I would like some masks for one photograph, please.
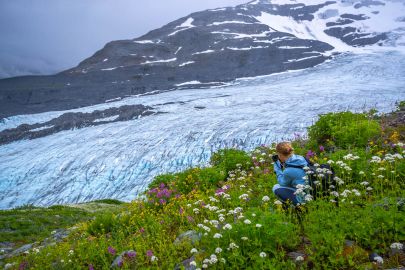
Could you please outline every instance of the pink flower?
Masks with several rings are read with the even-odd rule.
[[[94,270],[94,268],[92,264],[89,264],[88,269],[90,270]]]
[[[147,250],[146,254],[148,257],[152,257],[153,255],[153,254],[152,250]]]
[[[116,250],[112,247],[110,246],[108,247],[108,251],[111,255],[115,255],[116,254]]]

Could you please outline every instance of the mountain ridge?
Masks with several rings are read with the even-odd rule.
[[[66,110],[103,103],[109,100],[165,90],[222,86],[238,78],[265,75],[291,70],[303,69],[314,66],[332,58],[334,53],[355,52],[365,49],[401,49],[405,22],[399,15],[405,8],[403,3],[396,1],[305,1],[268,1],[260,0],[241,5],[195,12],[176,20],[136,38],[108,42],[102,49],[80,62],[77,66],[54,75],[42,76],[25,76],[0,80],[0,119],[15,115],[37,113],[54,110]],[[391,12],[393,24],[386,22],[383,27],[376,22]]]

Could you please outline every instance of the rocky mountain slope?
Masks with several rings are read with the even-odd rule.
[[[181,88],[196,88],[223,85],[238,78],[263,75],[311,67],[330,59],[335,53],[360,51],[366,49],[402,49],[405,44],[405,6],[403,2],[391,0],[379,1],[364,0],[360,1],[341,0],[337,1],[318,1],[257,0],[242,5],[196,12],[172,22],[135,39],[113,41],[75,67],[52,76],[32,76],[18,77],[0,80],[0,119],[8,116],[58,110],[64,110],[102,103],[134,95]]]

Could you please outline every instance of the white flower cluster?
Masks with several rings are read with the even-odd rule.
[[[334,179],[338,185],[343,185],[344,183],[344,181],[340,178],[336,176],[335,175]]]
[[[262,252],[258,255],[262,258],[264,258],[268,255],[264,252]]]
[[[227,250],[231,250],[239,248],[239,246],[232,242],[229,244],[229,248],[228,246]]]
[[[347,155],[343,157],[343,159],[348,160],[356,160],[360,158],[359,156],[356,156],[352,154],[347,154]]]
[[[269,196],[263,196],[262,201],[264,202],[268,202],[270,200]]]
[[[353,170],[344,162],[339,160],[340,161],[336,161],[336,164],[342,168],[348,171],[349,171]]]
[[[393,243],[389,246],[393,249],[402,250],[403,248],[403,244],[401,243]]]
[[[228,224],[225,224],[223,228],[226,230],[231,230],[232,229],[232,225]]]
[[[398,153],[394,154],[389,154],[389,153],[385,155],[384,160],[385,160],[389,162],[394,162],[396,158],[397,159],[403,159],[403,156],[402,155]]]
[[[369,162],[374,163],[379,163],[383,160],[378,156],[372,156],[371,161]]]
[[[382,257],[378,256],[376,256],[372,259],[375,261],[380,264],[383,264],[384,261]]]
[[[214,264],[218,262],[218,259],[216,255],[215,254],[211,254],[210,257],[211,258],[207,258],[203,260],[203,268],[207,268],[209,266],[206,264]]]
[[[239,196],[239,199],[247,200],[249,196],[248,194],[243,194]]]
[[[222,235],[218,233],[215,233],[213,237],[216,239],[222,238]]]

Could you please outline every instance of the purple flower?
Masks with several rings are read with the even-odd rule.
[[[320,145],[319,148],[320,152],[323,152],[324,150],[324,146]]]
[[[165,204],[166,202],[166,200],[162,199],[159,200],[160,204]]]
[[[145,231],[145,230],[142,226],[139,230],[140,233],[144,233]]]
[[[21,262],[19,266],[19,270],[23,270],[26,269],[27,265],[28,267],[28,262],[24,261],[22,262]]]
[[[108,251],[111,255],[115,255],[116,254],[116,250],[112,247],[110,246],[108,247]]]
[[[194,221],[193,217],[189,216],[187,216],[187,218],[190,223]]]
[[[119,266],[117,267],[122,267],[123,265],[123,261],[121,260],[119,260],[117,264]]]
[[[179,210],[180,215],[182,215],[184,212],[184,210],[181,206]]]
[[[89,264],[88,269],[90,270],[94,270],[94,268],[92,264]]]
[[[146,254],[148,257],[152,257],[153,255],[153,254],[152,250],[147,250]]]
[[[315,155],[315,153],[311,150],[309,150],[306,155],[307,158],[309,159]]]
[[[265,168],[263,172],[264,174],[268,174],[269,173],[269,169],[267,168]]]
[[[165,184],[164,183],[160,183],[160,186],[158,186],[162,189],[165,188]]]
[[[132,259],[133,258],[136,256],[136,252],[134,251],[130,251],[126,253],[127,257]]]

